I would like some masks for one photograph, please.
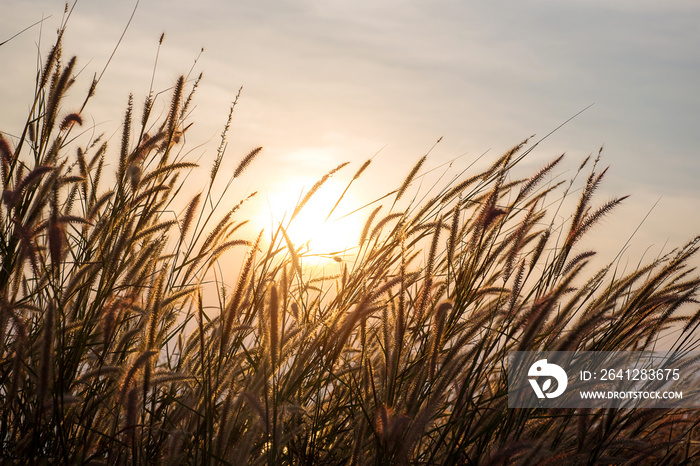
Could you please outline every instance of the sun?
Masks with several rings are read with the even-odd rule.
[[[282,224],[295,249],[301,248],[302,257],[307,264],[344,260],[355,252],[362,225],[357,213],[353,214],[347,213],[353,205],[354,199],[350,191],[343,193],[347,185],[332,178],[326,181],[293,218],[291,218],[297,206],[317,180],[298,177],[288,179],[277,184],[267,194],[267,208],[261,211],[259,221],[267,228],[271,227],[273,232]]]

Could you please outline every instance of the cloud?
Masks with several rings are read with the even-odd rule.
[[[160,0],[143,2],[107,74],[93,110],[98,121],[110,120],[116,130],[129,91],[141,98],[147,93],[160,32],[166,31],[166,41],[161,49],[155,89],[167,89],[179,73],[187,73],[202,46],[206,49],[195,71],[204,70],[205,78],[198,95],[192,138],[199,141],[216,140],[230,102],[242,84],[244,92],[234,120],[231,151],[242,153],[260,143],[281,174],[295,154],[333,153],[333,159],[362,161],[386,145],[372,168],[399,181],[440,135],[446,138],[430,157],[434,167],[463,153],[477,155],[490,148],[495,155],[532,133],[542,136],[590,103],[596,106],[544,142],[534,154],[533,165],[563,151],[580,157],[604,144],[617,186],[676,196],[692,204],[697,195],[700,106],[699,5],[690,1],[561,1],[483,2],[444,0],[413,2],[407,0],[328,2],[278,0],[271,2],[205,0],[201,2]],[[65,44],[86,66],[85,76],[102,69],[131,12],[132,4],[89,2],[78,6]],[[3,83],[20,91],[3,103],[12,115],[25,108],[36,66],[32,35],[0,48],[0,56],[13,68]],[[9,0],[0,19],[2,30],[15,30],[17,24],[30,24],[44,13],[60,18],[63,2]],[[6,111],[0,117],[3,129],[14,125]],[[53,31],[46,25],[44,44]],[[689,231],[676,223],[674,229]]]

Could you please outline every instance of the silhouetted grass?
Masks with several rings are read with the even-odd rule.
[[[376,207],[368,215],[357,251],[336,276],[318,276],[303,267],[304,251],[295,247],[281,224],[265,247],[260,238],[239,238],[239,205],[222,213],[211,187],[220,175],[226,130],[207,183],[185,189],[181,175],[196,165],[183,159],[182,137],[188,127],[185,110],[197,85],[184,77],[177,79],[165,117],[153,119],[151,93],[138,119],[130,98],[117,148],[78,132],[84,109],[66,114],[61,102],[74,80],[76,59],[63,60],[60,36],[36,79],[36,93],[22,133],[16,138],[0,136],[3,200],[0,213],[0,457],[17,462],[211,464],[543,464],[694,463],[699,461],[695,410],[555,410],[507,409],[506,355],[511,350],[650,350],[663,330],[673,325],[680,327],[674,349],[696,348],[700,313],[686,313],[688,303],[695,305],[700,281],[688,262],[698,249],[698,239],[623,276],[613,262],[599,270],[590,270],[591,251],[578,249],[588,232],[625,198],[595,204],[594,194],[605,174],[598,160],[584,162],[569,185],[544,182],[557,168],[560,156],[527,179],[514,179],[512,170],[529,151],[525,142],[514,147],[484,171],[450,182],[424,203],[406,201],[405,193],[426,160],[422,158],[388,199],[392,208]],[[231,292],[216,282],[219,306],[214,312],[204,306],[204,283],[218,280],[212,270],[231,248],[247,248],[238,277],[228,277]],[[552,209],[561,215],[579,177],[585,178],[569,222],[564,228],[553,221]],[[265,156],[259,147],[243,157],[232,178]],[[313,188],[294,210],[296,215],[315,192]],[[184,204],[176,219],[165,211]],[[342,165],[321,178],[316,188]],[[103,171],[116,167],[112,178]]]

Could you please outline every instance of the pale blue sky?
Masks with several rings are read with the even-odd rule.
[[[466,153],[455,165],[465,166],[487,149],[493,157],[532,133],[542,136],[590,103],[594,106],[542,144],[532,155],[531,170],[566,150],[572,170],[584,156],[605,144],[604,163],[612,165],[600,202],[616,195],[633,194],[615,218],[606,219],[611,249],[621,246],[654,203],[662,199],[636,239],[641,248],[677,245],[700,231],[700,27],[700,3],[692,1],[406,1],[219,1],[143,0],[89,111],[102,131],[116,132],[129,91],[141,102],[148,88],[158,37],[166,31],[156,79],[157,90],[170,86],[179,73],[187,72],[202,46],[206,49],[195,69],[205,73],[193,117],[197,127],[188,138],[191,144],[207,143],[212,155],[231,100],[241,85],[244,89],[231,134],[228,166],[257,144],[265,148],[240,193],[266,186],[271,189],[289,174],[304,173],[314,180],[343,160],[358,164],[383,148],[366,179],[375,187],[379,196],[400,182],[413,164],[441,136],[445,137],[426,164],[429,168]],[[86,78],[101,70],[131,13],[133,3],[96,0],[78,3],[66,39],[66,54],[77,54]],[[26,107],[32,90],[38,27],[0,48],[2,100],[0,131],[14,132]],[[53,16],[45,23],[43,45],[50,43],[63,9],[63,2],[5,0],[0,19],[0,42],[43,16]]]

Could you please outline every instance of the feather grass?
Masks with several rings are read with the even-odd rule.
[[[246,238],[242,205],[252,194],[224,207],[260,151],[259,147],[242,157],[222,195],[213,195],[237,98],[233,103],[205,185],[190,189],[196,164],[187,160],[184,136],[200,79],[178,78],[163,116],[151,111],[162,93],[149,89],[140,121],[133,119],[133,96],[128,99],[119,142],[114,148],[88,132],[67,139],[72,127],[90,121],[85,105],[78,113],[65,109],[76,61],[61,65],[61,33],[36,75],[36,92],[25,126],[28,142],[0,133],[3,193],[0,222],[0,432],[3,457],[12,462],[42,463],[339,464],[542,464],[571,461],[589,464],[633,462],[694,464],[700,456],[698,430],[691,411],[508,410],[505,359],[511,350],[650,350],[672,329],[676,350],[698,348],[700,280],[693,266],[700,242],[698,237],[672,252],[626,271],[619,258],[589,272],[595,247],[587,241],[591,229],[621,206],[624,196],[595,206],[595,197],[607,171],[598,169],[602,154],[584,161],[568,185],[552,182],[565,162],[561,155],[530,176],[522,176],[519,163],[537,145],[517,144],[481,171],[469,169],[424,197],[406,195],[428,160],[421,157],[398,188],[364,206],[394,195],[393,207],[380,218],[381,206],[367,212],[357,254],[347,254],[334,272],[308,268],[304,249],[293,244],[283,224],[267,238]],[[288,221],[301,221],[300,212],[344,163],[323,175],[302,197]],[[371,167],[369,159],[357,170],[328,216]],[[248,246],[240,261],[231,258],[237,246]],[[567,215],[567,201],[580,189],[579,199]],[[586,179],[577,179],[586,166],[591,170]],[[85,102],[95,93],[95,77]]]

